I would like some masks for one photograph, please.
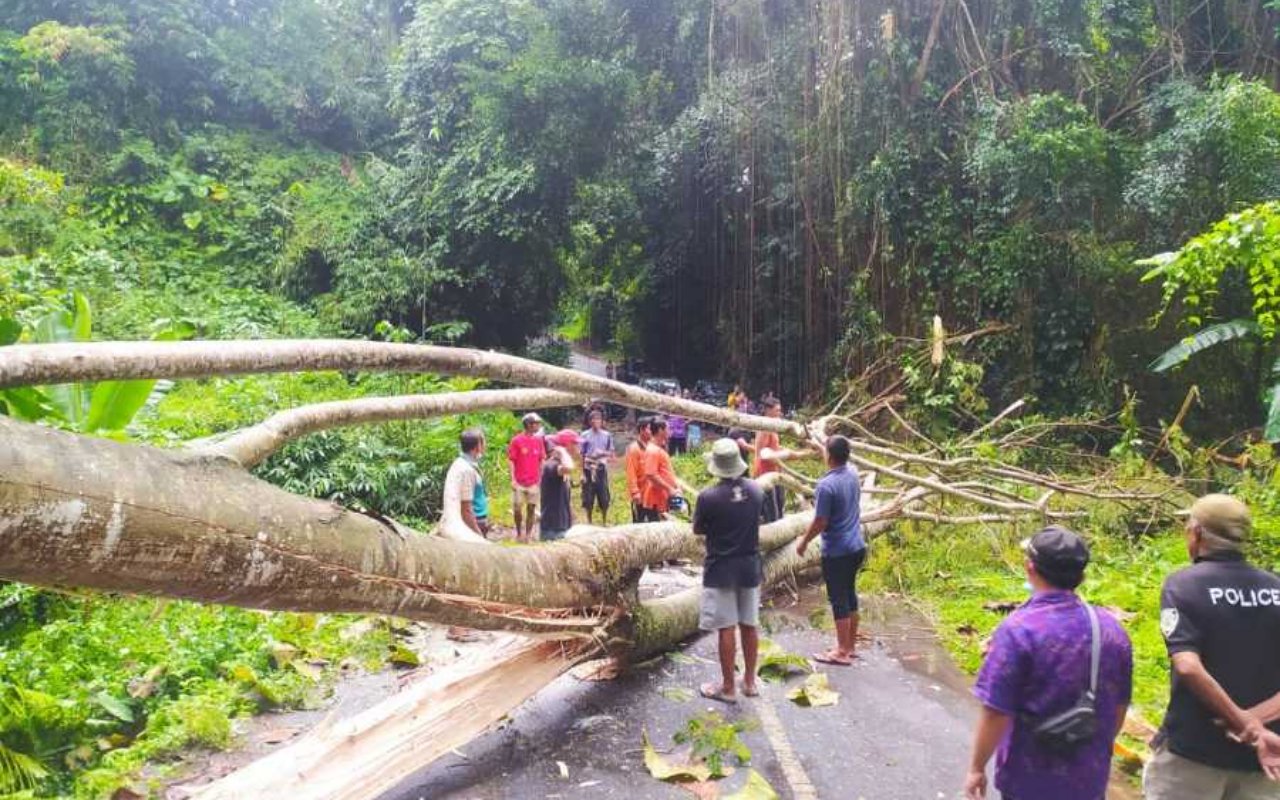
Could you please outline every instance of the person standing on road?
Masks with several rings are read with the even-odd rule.
[[[651,438],[651,417],[640,417],[636,424],[636,437],[627,448],[624,457],[624,468],[631,509],[632,522],[637,523],[641,521],[642,498],[644,482],[644,455]]]
[[[1160,623],[1172,664],[1172,688],[1164,723],[1153,744],[1154,757],[1146,767],[1143,783],[1147,800],[1276,800],[1280,794],[1280,729],[1280,576],[1250,565],[1241,552],[1252,528],[1248,506],[1234,497],[1210,493],[1193,503],[1184,531],[1192,565],[1169,576],[1162,587]]]
[[[688,422],[687,418],[678,414],[673,414],[667,417],[667,423],[669,435],[669,454],[674,455],[679,455],[687,452],[687,444]]]
[[[546,445],[541,434],[542,419],[535,412],[528,412],[522,419],[523,431],[515,436],[509,444],[507,454],[510,465],[513,491],[513,511],[517,542],[531,542],[533,528],[537,517],[539,498],[540,469],[545,457]]]
[[[766,431],[758,434],[756,438],[753,476],[758,479],[772,472],[781,472],[781,462],[802,455],[798,452],[782,448],[778,433]],[[779,483],[765,491],[765,502],[762,514],[762,521],[768,523],[781,519],[785,511],[785,494],[783,486]],[[764,415],[773,418],[781,418],[783,414],[781,402],[774,396],[762,401]]]
[[[835,647],[812,658],[821,663],[839,666],[850,666],[854,660],[859,621],[856,576],[865,561],[867,549],[860,522],[860,486],[857,471],[849,462],[851,447],[848,438],[837,435],[829,439],[826,446],[828,472],[820,479],[815,489],[815,517],[808,530],[799,540],[798,553],[803,558],[812,539],[822,534],[822,572],[835,622],[837,642]]]
[[[599,507],[601,524],[606,526],[610,497],[608,466],[615,457],[613,434],[603,428],[603,416],[601,412],[593,412],[589,418],[589,427],[581,434],[583,464],[582,505],[586,513],[588,525],[593,523],[593,509]]]
[[[716,485],[698,494],[693,519],[694,533],[707,539],[700,618],[700,629],[717,632],[721,683],[709,682],[698,687],[702,697],[730,703],[736,703],[735,663],[736,659],[736,636],[740,636],[744,660],[743,694],[751,698],[758,694],[755,681],[758,652],[758,632],[762,566],[759,547],[759,523],[764,494],[755,482],[744,477],[747,467],[734,440],[723,438],[715,442],[707,462],[708,473],[720,479]]]
[[[570,478],[575,467],[574,460],[578,444],[578,436],[574,431],[565,429],[547,437],[545,442],[550,449],[540,469],[540,492],[542,512],[539,527],[539,537],[541,541],[554,541],[562,539],[573,523]]]
[[[1110,772],[1113,743],[1123,725],[1132,690],[1132,648],[1127,634],[1112,614],[1085,604],[1074,590],[1082,583],[1089,557],[1087,546],[1075,533],[1058,526],[1043,529],[1025,543],[1027,578],[1034,596],[997,627],[973,691],[983,706],[975,735],[965,790],[968,800],[983,800],[987,791],[986,763],[996,754],[995,785],[1005,800],[1104,800]]]
[[[657,522],[665,519],[671,498],[681,496],[681,490],[675,476],[670,457],[666,449],[669,437],[666,420],[656,419],[651,422],[652,436],[644,453],[644,458],[641,511],[641,522]]]
[[[488,517],[488,499],[483,477],[479,464],[485,449],[484,432],[478,428],[464,430],[460,437],[460,454],[450,466],[445,479],[443,495],[443,505],[446,513],[457,513],[469,528],[482,536],[487,536],[489,528]]]

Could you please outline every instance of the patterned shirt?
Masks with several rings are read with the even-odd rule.
[[[1132,648],[1126,632],[1110,613],[1096,609],[1102,640],[1096,707],[1097,731],[1093,739],[1067,757],[1049,752],[1035,742],[1032,729],[1037,722],[1065,711],[1075,705],[1088,687],[1091,649],[1091,627],[1082,602],[1074,592],[1058,590],[1039,593],[1012,614],[997,629],[973,690],[975,695],[987,707],[1015,719],[997,752],[995,786],[1004,796],[1045,800],[1104,800],[1119,709],[1130,703],[1132,684]]]

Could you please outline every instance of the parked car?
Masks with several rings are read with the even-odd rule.
[[[633,358],[628,358],[618,365],[617,380],[631,384],[638,384],[646,369],[644,360]]]
[[[680,393],[681,387],[678,380],[668,377],[649,377],[641,380],[639,386],[645,390],[661,394]]]
[[[695,399],[705,403],[722,406],[726,404],[728,396],[732,388],[727,382],[711,380],[699,380],[694,384],[693,394]]]

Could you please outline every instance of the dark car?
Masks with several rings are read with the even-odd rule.
[[[649,377],[641,380],[639,385],[642,389],[660,394],[680,394],[681,388],[679,382],[675,378],[657,377]]]
[[[705,403],[722,406],[726,404],[728,396],[732,389],[731,385],[727,382],[711,380],[698,380],[695,384],[693,390],[694,398]]]

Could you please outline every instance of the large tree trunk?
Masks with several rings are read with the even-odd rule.
[[[804,427],[788,420],[743,414],[697,402],[651,392],[616,381],[500,353],[438,346],[338,340],[266,340],[262,341],[110,342],[6,346],[0,360],[0,389],[18,386],[149,378],[186,378],[236,374],[334,370],[425,372],[478,377],[521,385],[550,387],[566,392],[606,399],[637,408],[676,414],[723,425],[807,437]]]
[[[256,478],[226,460],[74,435],[0,418],[0,547],[0,577],[43,585],[65,585],[170,596],[265,609],[385,613],[441,623],[552,634],[593,632],[621,613],[645,565],[671,558],[700,556],[701,544],[684,523],[672,522],[605,529],[542,547],[506,548],[450,541],[427,535],[323,501],[293,495]],[[806,518],[798,515],[765,528],[765,543],[789,541],[803,529]]]

